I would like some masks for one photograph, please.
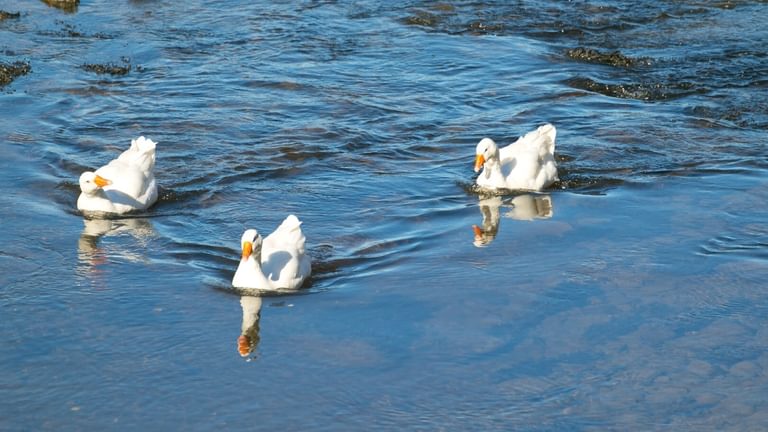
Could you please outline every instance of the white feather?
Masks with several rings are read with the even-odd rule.
[[[157,185],[154,177],[155,153],[156,143],[142,136],[132,141],[131,147],[125,151],[115,159],[93,172],[86,172],[81,175],[80,180],[81,193],[78,199],[77,206],[79,210],[86,214],[94,215],[103,214],[122,214],[135,211],[145,210],[155,203],[158,197]],[[110,182],[110,184],[100,187],[95,182],[97,176]]]
[[[556,130],[552,124],[546,124],[528,133],[513,143],[500,149],[492,139],[485,138],[479,142],[476,148],[476,157],[482,156],[484,160],[483,169],[476,181],[478,186],[488,189],[503,189],[539,191],[558,180],[556,163],[554,157]]]
[[[241,247],[245,248],[245,244],[250,242],[253,246],[253,253],[247,256],[243,256],[232,280],[232,285],[237,288],[245,288],[265,290],[292,289],[298,289],[311,273],[311,261],[305,250],[306,239],[301,229],[301,222],[295,215],[289,215],[276,230],[262,240],[260,235],[254,230],[246,230],[241,239]]]

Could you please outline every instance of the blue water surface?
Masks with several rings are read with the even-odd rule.
[[[0,2],[0,66],[25,63],[31,67],[0,90],[0,430],[19,430],[760,430],[768,427],[768,291],[768,185],[767,12],[765,1],[634,1],[404,2],[85,1],[67,8],[57,1]],[[247,227],[270,233],[289,212],[301,217],[314,272],[304,289],[295,294],[263,297],[260,303],[229,286],[239,259],[239,237]],[[147,212],[116,220],[85,220],[76,210],[79,175],[114,158],[141,134],[158,142],[156,176],[162,189],[159,203]],[[474,145],[485,135],[505,143],[547,121],[556,125],[560,181],[542,193],[480,194],[473,186]],[[251,354],[241,358],[236,341],[243,334],[251,338]]]

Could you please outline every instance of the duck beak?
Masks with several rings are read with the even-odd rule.
[[[252,252],[253,244],[250,242],[245,242],[243,245],[242,254],[242,258],[240,259],[244,260],[251,256]]]
[[[250,339],[245,335],[241,335],[238,339],[238,351],[241,356],[244,357],[248,356],[250,353]]]
[[[485,159],[483,155],[481,154],[477,154],[474,169],[475,172],[479,172],[481,170],[485,163]]]
[[[474,234],[476,238],[480,237],[480,238],[482,237],[484,233],[481,228],[476,225],[472,225],[472,227]]]
[[[96,175],[94,179],[95,184],[100,188],[112,184],[112,181],[109,180],[102,177],[98,175]]]

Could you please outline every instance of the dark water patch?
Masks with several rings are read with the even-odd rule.
[[[68,213],[82,218],[85,220],[92,220],[96,221],[103,220],[119,221],[123,220],[146,219],[167,216],[180,216],[183,214],[177,213],[160,213],[157,211],[158,207],[158,202],[148,209],[144,210],[139,210],[121,214],[94,212],[81,213],[76,207],[76,196],[72,206],[67,206],[64,210]],[[191,215],[188,211],[185,215]],[[79,187],[78,189],[78,196],[79,194]]]
[[[315,293],[309,288],[311,276],[300,289],[263,289],[247,288],[225,287],[214,287],[219,291],[240,296],[250,296],[264,298],[278,298],[292,296],[301,296]],[[286,305],[279,302],[270,305],[270,306],[279,307]]]
[[[74,181],[63,181],[58,183],[55,187],[57,189],[65,191],[68,195],[72,196],[74,195],[76,199],[80,192],[80,188],[78,183]]]
[[[442,17],[439,15],[425,11],[416,11],[414,14],[409,16],[402,19],[403,23],[407,25],[411,25],[427,27],[435,28],[442,21]]]
[[[408,254],[417,251],[420,247],[422,242],[426,238],[412,233],[396,235],[384,240],[376,240],[365,242],[350,252],[350,256],[355,257],[355,274],[359,276],[366,273],[373,274],[379,271],[383,271],[390,270],[397,267],[402,261],[408,259]]]
[[[709,128],[751,128],[764,130],[768,129],[768,100],[757,92],[747,95],[743,95],[737,101],[729,98],[722,98],[716,103],[686,107],[685,111],[691,116],[697,118],[697,124],[702,127]],[[768,88],[768,82],[764,85],[759,85],[756,87]]]
[[[32,69],[28,62],[21,61],[17,61],[12,63],[6,63],[0,62],[0,88],[4,87],[13,82],[18,77],[28,74]]]
[[[278,148],[280,154],[277,158],[286,160],[293,164],[304,163],[317,160],[318,161],[334,157],[339,153],[330,151],[321,146],[309,144],[303,146],[300,142],[293,145],[285,145]],[[330,140],[341,138],[338,134],[322,129],[306,132],[320,133],[323,140]]]
[[[611,97],[625,99],[634,99],[646,101],[662,101],[680,98],[695,94],[707,93],[708,89],[700,87],[693,83],[683,82],[657,83],[638,83],[618,84],[602,83],[586,77],[576,77],[567,80],[565,83],[574,88],[602,94]]]
[[[348,267],[352,266],[356,261],[352,259],[338,258],[336,248],[331,244],[324,243],[320,244],[313,244],[308,247],[308,253],[312,260],[312,274],[307,288],[311,288],[316,284],[320,287],[325,286],[321,283],[317,284],[319,282],[341,274]]]
[[[622,67],[626,68],[638,66],[648,66],[652,63],[650,59],[646,58],[634,58],[624,55],[620,51],[616,51],[605,53],[598,50],[581,47],[566,50],[566,56],[575,60],[591,63],[604,64],[612,66]]]
[[[246,181],[268,180],[275,180],[283,178],[289,178],[297,176],[306,171],[306,169],[301,167],[284,166],[271,168],[265,167],[255,167],[247,166],[238,172],[231,174],[220,174],[212,183],[218,186],[225,186],[235,184]],[[237,167],[232,171],[238,171]]]
[[[38,32],[42,36],[48,36],[61,38],[78,39],[98,39],[100,40],[113,39],[114,36],[101,32],[93,33],[85,33],[79,30],[76,25],[63,21],[59,20],[55,22],[60,26],[59,30],[46,30]]]
[[[697,161],[695,162],[685,162],[675,167],[669,168],[648,169],[638,170],[637,174],[641,176],[654,177],[696,177],[722,175],[733,175],[754,174],[754,167],[749,167],[750,163],[741,161],[737,163],[729,164],[726,160],[721,163],[717,163],[720,161]]]
[[[163,213],[158,213],[158,217],[162,215],[167,216],[167,211],[178,211],[172,214],[189,214],[188,209],[193,202],[197,207],[202,208],[212,205],[211,201],[215,201],[216,196],[216,192],[208,188],[201,189],[187,188],[181,185],[175,183],[170,186],[163,186],[162,184],[158,186],[158,198],[157,202],[151,209],[155,209],[159,206],[163,207]]]
[[[620,187],[626,183],[626,180],[616,178],[591,176],[583,174],[566,174],[561,177],[560,180],[552,184],[548,189],[553,190],[566,190],[588,195],[604,195],[612,190]]]
[[[620,178],[608,176],[608,172],[603,175],[591,175],[587,172],[579,173],[561,170],[558,175],[560,179],[543,190],[543,192],[552,192],[562,190],[588,195],[606,195],[610,190],[618,188],[626,184],[627,180]],[[465,193],[483,198],[497,196],[502,197],[520,194],[520,191],[501,189],[490,191],[480,187],[474,182],[460,181],[456,183]]]
[[[244,82],[243,85],[250,88],[257,88],[272,89],[290,91],[307,91],[307,87],[304,85],[296,82],[290,81],[282,81],[260,80],[250,80]]]
[[[72,88],[57,88],[55,91],[76,96],[106,96],[123,94],[124,90],[119,88],[111,88],[107,86],[108,82],[99,80],[98,85],[79,86]],[[109,128],[92,125],[89,128],[94,131],[101,129],[106,130]]]

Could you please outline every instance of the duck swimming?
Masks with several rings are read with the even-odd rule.
[[[77,209],[87,215],[121,215],[129,212],[145,210],[150,207],[157,201],[158,191],[154,173],[156,143],[142,136],[133,140],[130,147],[119,156],[94,172],[88,171],[81,175],[79,181],[81,192],[77,202]]]
[[[556,130],[552,124],[546,124],[521,137],[513,143],[499,149],[496,143],[490,138],[483,138],[477,145],[474,171],[478,172],[482,171],[475,181],[482,188],[494,190],[501,189],[539,191],[558,180],[557,169],[554,157]]]

